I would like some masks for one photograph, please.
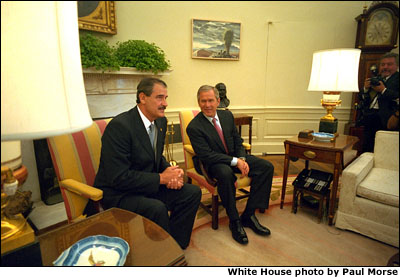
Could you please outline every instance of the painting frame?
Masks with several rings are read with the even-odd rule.
[[[191,48],[192,58],[197,59],[226,60],[239,61],[240,57],[240,53],[241,23],[239,22],[214,20],[198,19],[192,19],[192,46]]]
[[[78,21],[79,29],[88,30],[92,31],[105,33],[110,34],[116,34],[117,32],[116,24],[115,7],[115,1],[78,1]]]

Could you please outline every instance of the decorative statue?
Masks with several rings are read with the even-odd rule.
[[[214,87],[216,87],[219,93],[220,99],[220,103],[218,107],[218,108],[222,108],[224,109],[228,107],[230,103],[230,100],[227,98],[226,93],[227,93],[225,84],[223,83],[219,83]]]

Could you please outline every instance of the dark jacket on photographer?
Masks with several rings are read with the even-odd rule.
[[[399,72],[396,72],[383,81],[386,89],[381,93],[374,93],[373,88],[373,84],[367,92],[360,91],[359,95],[361,102],[360,112],[361,116],[358,120],[357,124],[360,126],[364,126],[362,152],[373,152],[374,148],[375,135],[378,130],[387,130],[387,124],[390,117],[398,109],[398,105],[399,91]]]
[[[387,126],[387,122],[389,118],[397,109],[398,105],[395,100],[399,98],[399,72],[396,72],[389,77],[384,83],[386,88],[383,93],[377,93],[375,97],[369,97],[369,95],[365,95],[369,92],[364,92],[361,98],[364,102],[365,108],[366,110],[370,110],[370,114],[371,112],[376,109],[380,119],[382,126]]]

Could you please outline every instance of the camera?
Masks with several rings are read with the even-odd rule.
[[[377,69],[376,65],[372,65],[370,69],[372,76],[370,80],[371,84],[371,86],[379,86],[379,82],[381,81],[383,82],[384,80],[382,76],[380,75],[379,74],[378,67]]]

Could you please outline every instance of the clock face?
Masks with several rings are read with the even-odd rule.
[[[366,34],[365,41],[365,45],[383,45],[390,44],[392,36],[393,24],[393,20],[392,16],[390,12],[384,9],[380,10],[377,10],[371,14],[371,16],[367,24]]]

